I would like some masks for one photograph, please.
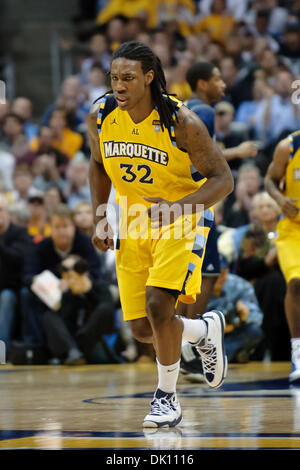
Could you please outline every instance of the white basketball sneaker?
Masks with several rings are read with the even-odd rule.
[[[172,393],[167,394],[162,391],[158,389],[155,394],[153,399],[150,404],[151,406],[151,410],[149,414],[145,416],[143,423],[143,427],[150,428],[162,428],[173,427],[177,425],[182,419],[181,408],[176,396],[176,393]]]
[[[225,318],[221,311],[214,311],[206,312],[201,318],[207,323],[207,336],[194,345],[201,357],[204,377],[208,385],[213,388],[217,388],[221,386],[227,374],[227,357],[225,351],[224,341],[225,323]]]
[[[298,347],[294,349],[292,352],[292,367],[291,371],[289,375],[289,379],[290,383],[300,383],[300,347]]]

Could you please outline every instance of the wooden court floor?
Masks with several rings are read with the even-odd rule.
[[[290,387],[288,381],[290,363],[263,363],[254,362],[242,365],[230,365],[226,381],[221,388],[215,391],[203,384],[188,383],[181,375],[178,384],[178,393],[183,411],[183,421],[177,428],[147,433],[143,431],[142,424],[143,417],[147,413],[156,382],[156,366],[151,364],[92,365],[71,367],[61,366],[0,366],[0,449],[120,449],[176,449],[199,449],[203,450],[220,449],[248,450],[259,449],[300,449],[300,388]]]

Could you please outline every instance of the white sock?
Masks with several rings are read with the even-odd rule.
[[[192,343],[196,343],[202,338],[206,336],[207,332],[207,325],[205,321],[206,320],[198,319],[191,319],[183,317],[180,316],[180,318],[183,322],[183,328],[182,339]]]
[[[300,350],[300,338],[291,338],[291,345],[292,353],[296,351],[296,350]]]
[[[176,386],[178,378],[180,366],[180,360],[173,364],[169,365],[163,365],[159,363],[158,359],[156,359],[158,371],[158,388],[163,391],[168,393],[172,393],[176,392]]]

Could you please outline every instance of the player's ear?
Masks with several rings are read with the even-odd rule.
[[[154,78],[154,71],[152,70],[148,70],[150,71],[146,72],[145,77],[145,83],[146,85],[150,85]]]

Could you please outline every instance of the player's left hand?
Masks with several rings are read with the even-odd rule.
[[[169,201],[159,197],[145,197],[144,195],[143,199],[154,204],[147,210],[148,216],[151,220],[151,226],[154,228],[158,228],[162,226],[167,226],[174,222],[175,218],[174,213],[171,209],[173,203]]]

